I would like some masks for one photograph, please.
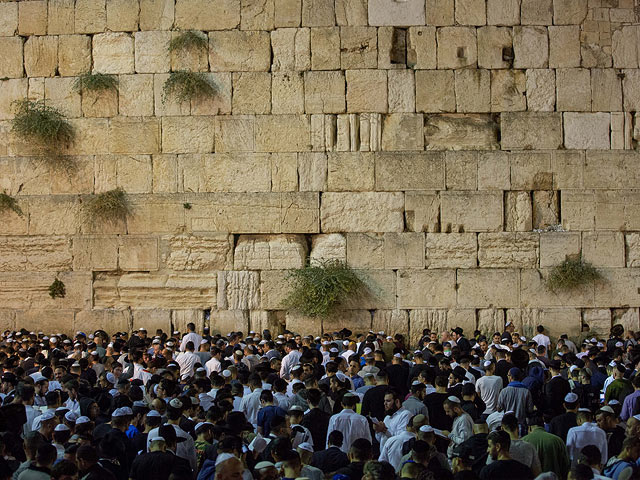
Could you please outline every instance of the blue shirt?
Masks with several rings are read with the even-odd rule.
[[[273,405],[269,405],[260,409],[257,416],[257,425],[262,428],[262,435],[266,437],[270,432],[271,427],[271,423],[274,417],[279,416],[286,417],[286,411],[278,406]]]
[[[354,375],[356,376],[351,377],[352,383],[353,381],[354,390],[356,390],[361,387],[364,386],[364,379],[358,375]]]

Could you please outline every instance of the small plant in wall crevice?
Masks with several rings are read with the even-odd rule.
[[[171,40],[168,47],[170,52],[178,52],[184,50],[203,50],[208,48],[208,39],[206,35],[199,31],[191,30],[181,32]]]
[[[75,81],[73,86],[74,90],[80,93],[88,91],[93,91],[98,92],[110,90],[117,90],[118,80],[116,76],[97,72],[95,73],[86,73],[78,77]]]
[[[73,141],[74,135],[74,131],[72,127],[60,110],[46,105],[44,101],[35,101],[24,99],[13,102],[16,112],[15,116],[12,122],[12,131],[21,138],[28,141],[34,141],[44,147],[51,148],[58,148],[67,146]]]
[[[99,222],[104,222],[114,224],[120,221],[123,221],[132,214],[132,209],[129,201],[123,189],[119,187],[115,189],[91,196],[82,207],[86,223],[95,224]]]
[[[7,211],[12,211],[18,215],[23,217],[23,213],[16,199],[4,192],[0,194],[0,213]]]
[[[180,103],[212,97],[216,94],[216,88],[207,75],[201,72],[177,71],[170,74],[163,87],[163,102],[166,102],[169,97],[173,97]]]
[[[343,262],[338,260],[324,260],[306,264],[303,268],[289,271],[286,278],[292,289],[283,303],[285,307],[311,317],[326,317],[334,313],[339,306],[364,290],[364,282],[353,269]]]
[[[57,277],[53,282],[48,288],[51,298],[64,298],[66,295],[66,291],[65,284],[60,280]]]
[[[561,263],[553,267],[546,281],[546,287],[551,291],[572,291],[585,285],[593,283],[603,278],[601,274],[591,263],[583,261],[581,257],[569,257]]]

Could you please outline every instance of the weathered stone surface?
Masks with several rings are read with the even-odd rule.
[[[68,269],[72,264],[71,243],[65,236],[48,236],[22,237],[6,236],[0,238],[0,271],[56,271]]]
[[[327,184],[328,191],[369,191],[374,190],[374,168],[375,164],[373,154],[364,152],[360,153],[354,152],[344,152],[340,153],[328,153]]]
[[[162,124],[162,147],[163,153],[208,153],[213,151],[214,147],[214,125],[213,118],[209,117],[190,116],[190,117],[168,117],[163,117]]]
[[[18,26],[18,10],[19,6],[17,2],[0,3],[0,35],[5,36],[11,36],[16,33]]]
[[[623,232],[583,232],[582,237],[582,258],[597,267],[626,267],[625,254],[625,241]]]
[[[456,108],[455,89],[451,88],[454,83],[454,70],[418,70],[415,75],[416,89],[416,111],[421,112],[433,113],[446,112],[453,112]]]
[[[119,119],[111,119],[109,126],[109,149],[111,153],[132,153],[151,154],[159,152],[160,138],[160,121],[156,119],[132,118],[127,117]]]
[[[455,19],[456,23],[462,25],[486,25],[486,0],[456,0]]]
[[[477,161],[478,169],[477,176],[478,190],[510,190],[510,166],[509,155],[505,152],[480,152]]]
[[[386,71],[380,70],[350,70],[346,72],[346,90],[347,112],[377,112],[384,113],[388,111],[387,80],[387,75]],[[321,72],[310,72],[316,74]]]
[[[133,37],[125,33],[101,33],[93,37],[93,72],[112,74],[120,74],[133,73],[135,64],[134,57],[134,41]]]
[[[271,63],[271,55],[270,36],[268,32],[260,31],[221,31],[209,33],[209,60],[212,71],[269,71]]]
[[[602,307],[636,307],[640,306],[640,294],[638,288],[640,288],[640,276],[637,269],[623,268],[602,268],[600,270],[603,275],[603,280],[595,283],[595,306]]]
[[[404,335],[406,339],[409,334],[409,312],[405,310],[375,310],[373,317],[371,329],[376,332],[382,331],[391,336],[398,334]],[[412,345],[416,343],[413,341]]]
[[[139,3],[134,1],[126,0],[111,0],[106,3],[107,29],[111,31],[134,31],[138,30],[139,9]]]
[[[336,232],[402,232],[404,225],[403,217],[404,205],[404,193],[398,193],[371,192],[365,193],[339,193],[327,192],[322,195],[321,215],[322,231],[327,233]]]
[[[477,62],[477,54],[476,29],[471,27],[444,27],[437,30],[438,58],[438,69],[473,67]]]
[[[553,0],[522,0],[521,9],[521,23],[524,25],[548,25],[552,24],[553,16]]]
[[[425,266],[430,269],[445,268],[475,268],[477,265],[477,236],[473,233],[428,233],[426,236],[426,257]]]
[[[56,73],[58,53],[58,38],[54,36],[33,36],[28,38],[24,45],[24,55],[25,69],[27,76],[34,77],[53,77]]]
[[[451,308],[456,306],[456,271],[452,269],[433,269],[431,270],[404,270],[398,271],[398,281],[397,285],[398,291],[398,308],[408,308],[408,309],[429,307],[434,308]]]
[[[333,1],[329,0],[302,0],[302,26],[309,26],[313,27],[318,26],[331,26],[335,25],[335,6]]]
[[[327,260],[335,260],[346,261],[346,237],[341,234],[321,234],[313,237],[312,240],[311,251],[309,257],[311,262],[321,262]]]
[[[68,117],[79,117],[82,115],[81,102],[81,98],[77,91],[74,90],[73,86],[74,80],[71,78],[63,78],[58,77],[54,78],[45,78],[45,99],[48,105],[58,109]]]
[[[540,310],[539,320],[545,327],[545,329],[552,338],[559,338],[561,335],[579,331],[581,324],[581,313],[580,309],[568,308],[545,308]]]
[[[355,27],[341,27],[340,34],[340,39],[341,67],[343,70],[352,69],[361,69],[376,68],[378,52],[377,48],[377,30],[375,27],[353,26]]]
[[[549,27],[549,68],[560,68],[579,67],[581,63],[580,44],[580,28],[578,24],[574,26],[557,26]]]
[[[563,114],[564,119],[565,147],[568,149],[606,149],[610,148],[610,113],[581,113],[567,112]]]
[[[304,113],[304,83],[302,74],[297,72],[285,72],[281,73],[274,73],[271,77],[271,110],[273,114],[299,114]]]
[[[548,36],[546,27],[520,27],[516,26],[514,29],[513,46],[514,54],[514,60],[513,64],[514,68],[546,68],[548,64]]]
[[[43,323],[46,322],[47,328],[50,332],[64,333],[72,335],[78,330],[73,329],[74,323],[74,311],[70,309],[59,309],[54,306],[42,307],[37,306],[33,309],[25,310],[20,310],[15,312],[15,324],[28,330],[37,331],[43,328]]]
[[[501,233],[480,233],[478,236],[478,261],[480,267],[499,268],[532,268],[536,267],[538,263],[539,247],[539,238],[538,234],[532,233],[512,233],[505,232]]]
[[[307,251],[306,241],[302,235],[241,235],[238,240],[234,254],[234,269],[239,270],[272,270],[296,268],[301,268],[305,262]]]
[[[478,168],[477,159],[478,155],[477,152],[448,152],[445,154],[446,176],[446,186],[447,190],[477,190],[477,172]]]
[[[440,198],[436,192],[412,192],[408,191],[406,195],[405,214],[407,227],[410,231],[419,232],[436,232],[440,231]]]
[[[415,84],[414,75],[411,70],[388,70],[388,108],[389,112],[411,112],[415,110]]]
[[[477,32],[478,40],[478,64],[479,68],[495,69],[510,68],[510,62],[504,59],[504,55],[505,49],[512,49],[512,29],[508,28],[491,26],[479,28]]]
[[[590,333],[593,332],[593,335],[601,336],[605,336],[609,335],[612,325],[612,313],[610,309],[584,309],[582,312],[582,322],[589,325],[590,329],[589,328]]]
[[[474,112],[486,112],[490,111],[490,89],[491,77],[489,71],[484,69],[457,69],[455,73],[456,110],[463,113]]]
[[[355,332],[360,331],[368,331],[371,327],[372,318],[370,313],[366,310],[346,310],[344,311],[335,313],[327,318],[322,318],[322,326],[323,332],[329,332],[333,333],[343,329],[345,326]],[[299,331],[304,331],[304,327],[300,326]],[[316,319],[315,322],[319,323],[320,319]],[[313,322],[312,318],[307,320]]]
[[[536,152],[537,153],[521,152],[511,154],[510,158],[511,168],[511,188],[514,190],[552,190],[552,179],[551,156],[549,153]]]
[[[299,27],[301,23],[301,16],[302,0],[274,0],[275,9],[274,20],[275,27]]]
[[[310,142],[310,124],[308,116],[300,115],[273,115],[271,116],[260,116],[256,117],[255,128],[255,151],[262,152],[296,152],[309,151],[311,147]]]
[[[95,310],[84,310],[76,312],[73,324],[73,332],[80,331],[87,331],[92,332],[99,329],[105,329],[106,325],[108,331],[132,331],[133,327],[133,321],[132,312],[127,309],[97,309]],[[150,325],[146,324],[143,326],[151,332]],[[71,328],[70,324],[67,328]]]
[[[622,90],[621,81],[614,69],[591,69],[591,76],[592,111],[614,112],[622,110]]]
[[[338,25],[344,26],[347,25],[368,25],[368,15],[367,0],[356,0],[352,1],[348,0],[337,0],[335,4],[336,21]]]
[[[397,2],[393,0],[368,0],[369,24],[374,26],[395,25],[399,26],[418,25],[424,25],[425,21],[425,5],[423,1],[419,0],[410,0],[406,2]]]
[[[426,118],[424,132],[426,150],[491,150],[499,148],[498,135],[498,125],[490,115],[463,115],[451,114],[449,115],[431,115]]]
[[[228,30],[236,28],[240,23],[240,2],[232,0],[221,0],[217,1],[213,4],[205,0],[177,0],[175,7],[175,26],[181,29],[216,30]]]
[[[75,24],[74,13],[75,2],[72,0],[50,0],[48,4],[48,20],[47,31],[49,35],[62,34],[72,34],[75,30]]]
[[[487,25],[518,25],[520,22],[520,0],[487,0]]]
[[[136,309],[131,311],[133,330],[143,327],[150,332],[153,332],[157,329],[161,329],[164,331],[172,331],[171,326],[171,311],[166,309]]]
[[[628,233],[625,235],[626,255],[626,267],[635,267],[640,266],[640,234],[636,233]]]
[[[118,93],[115,89],[111,89],[104,91],[85,91],[82,95],[82,115],[86,117],[112,117],[117,115],[118,111]]]
[[[527,109],[530,111],[553,111],[555,106],[555,71],[550,69],[528,69],[526,72],[526,89]]]
[[[119,98],[119,113],[123,116],[152,116],[154,109],[153,82],[153,75],[121,75],[119,78],[118,92]]]
[[[171,28],[174,22],[175,14],[175,4],[174,0],[140,0],[140,17],[139,22],[141,30],[166,30]],[[192,26],[191,28],[196,28]]]
[[[274,0],[246,0],[241,2],[241,17],[240,28],[243,30],[273,30],[274,26],[275,8]]]
[[[29,235],[38,235],[73,234],[77,231],[78,225],[77,217],[79,210],[79,206],[76,198],[72,199],[66,196],[54,196],[50,197],[33,197],[29,199]]]
[[[18,33],[23,36],[38,35],[45,35],[47,32],[47,2],[44,0],[18,2],[19,13],[18,11]]]
[[[409,155],[398,153],[379,153],[375,158],[376,190],[380,191],[435,190],[444,188],[445,179],[444,155],[439,153],[426,153]]]
[[[290,290],[290,286],[286,279],[287,272],[284,270],[263,270],[260,275],[260,290],[261,308],[268,310],[277,310],[286,309],[283,303]]]
[[[118,253],[118,269],[124,271],[151,271],[158,270],[158,237],[152,237],[124,236],[120,238],[120,243]]]
[[[422,115],[397,113],[385,116],[382,128],[382,150],[387,151],[423,150],[424,143],[423,128],[423,122],[424,120]]]
[[[440,198],[442,203],[441,214],[442,232],[482,232],[501,231],[503,226],[502,215],[502,195],[497,193],[471,192],[441,192]]]
[[[638,68],[637,27],[633,26],[624,26],[612,33],[612,51],[613,67],[618,68]]]
[[[219,308],[233,310],[259,308],[260,303],[259,296],[260,292],[259,287],[259,277],[257,272],[239,271],[229,271],[225,272],[218,272],[218,296],[217,303]]]
[[[553,4],[554,24],[558,25],[571,24],[581,24],[587,15],[588,8],[588,4],[587,0],[554,0]]]
[[[553,153],[552,162],[554,189],[583,188],[584,182],[584,170],[585,158],[584,153],[572,151],[558,151]]]
[[[60,35],[58,42],[58,71],[61,76],[75,76],[89,71],[91,64],[91,37],[83,35]]]
[[[557,98],[557,111],[591,111],[591,96],[590,73],[588,69],[577,69],[558,69],[556,72]]]
[[[542,191],[533,191],[532,214],[533,212],[533,229],[543,229],[547,227],[559,224],[559,197],[556,191],[542,190]]]
[[[640,317],[638,308],[624,308],[620,309],[612,309],[613,324],[622,324],[626,330],[637,331],[640,326]]]
[[[231,268],[233,252],[232,238],[226,234],[180,234],[175,236],[163,237],[161,245],[161,259],[167,268],[176,271],[207,271]]]
[[[0,81],[0,119],[4,120],[7,119],[12,119],[14,116],[14,109],[13,102],[25,98],[27,94],[28,83],[26,79],[9,79]]]
[[[409,339],[412,345],[416,345],[418,341],[422,338],[422,333],[424,329],[428,329],[439,332],[445,331],[449,328],[455,328],[453,326],[449,327],[448,311],[445,309],[411,309],[409,313],[410,335]],[[449,312],[453,312],[453,310],[449,310]]]
[[[106,4],[105,0],[77,0],[75,3],[75,33],[100,33],[105,31],[106,25]]]
[[[477,310],[478,329],[488,335],[492,335],[495,332],[499,332],[504,329],[505,321],[505,309],[487,308]],[[510,310],[516,310],[510,308],[507,312]]]
[[[556,149],[563,143],[562,136],[562,118],[560,113],[547,113],[519,112],[517,113],[503,113],[501,116],[501,131],[502,149],[506,150],[531,149]]]
[[[454,0],[427,0],[426,7],[426,16],[427,24],[439,26],[450,25],[454,25]]]
[[[23,44],[22,39],[15,37],[0,37],[0,48],[3,54],[0,58],[0,75],[3,78],[17,78],[23,76]]]
[[[593,284],[584,286],[569,292],[559,290],[554,292],[549,290],[545,284],[551,269],[522,269],[520,277],[521,286],[520,290],[521,306],[526,307],[590,307],[594,305],[594,288]]]
[[[411,268],[424,268],[425,260],[425,237],[423,233],[385,233],[384,238],[384,256],[386,269]]]
[[[532,230],[532,213],[531,198],[529,192],[515,191],[506,192],[505,203],[505,213],[506,231],[519,231],[524,232]]]
[[[146,308],[209,308],[216,305],[217,285],[217,273],[211,273],[196,274],[190,273],[173,273],[167,274],[145,273],[132,273],[123,275],[97,274],[93,282],[94,298],[94,306],[100,308],[119,308],[123,307]]]
[[[516,70],[491,70],[491,112],[514,111],[525,111],[527,106],[526,87],[526,76],[524,71]]]
[[[305,87],[305,111],[308,113],[341,113],[345,111],[345,78],[343,73],[338,71],[310,71],[304,73]],[[386,92],[386,83],[385,85],[385,94]]]
[[[161,73],[168,72],[170,68],[171,56],[167,54],[168,45],[171,39],[171,32],[155,31],[135,32],[135,71],[138,73]]]
[[[286,71],[304,71],[309,69],[311,64],[311,52],[310,48],[313,49],[313,32],[317,30],[323,30],[325,29],[291,28],[280,28],[271,32],[271,46],[273,53],[272,66],[271,71],[275,72]],[[333,59],[339,64],[339,59]],[[337,39],[338,44],[339,46],[339,39]]]
[[[323,191],[327,189],[327,158],[326,154],[320,153],[303,153],[298,155],[298,171],[300,191]]]
[[[407,60],[410,65],[416,63],[412,66],[416,69],[435,69],[437,65],[436,27],[431,26],[410,27],[408,31],[408,41]],[[379,58],[379,62],[378,68],[384,68]]]
[[[340,68],[340,32],[338,27],[326,27],[322,28],[312,28],[310,32],[311,58],[311,68],[314,70],[332,70]]]
[[[87,272],[7,272],[0,274],[0,303],[4,308],[15,309],[82,309],[89,308],[91,303],[91,274]],[[49,287],[57,278],[65,284],[66,295],[62,298],[58,297],[52,299],[49,293]]]
[[[380,234],[354,233],[347,233],[347,262],[352,268],[361,269],[379,269],[384,268],[384,237]]]
[[[78,236],[73,238],[73,270],[103,271],[116,270],[118,262],[118,240],[116,236],[111,235],[107,236],[87,235],[83,236]]]
[[[520,300],[519,286],[520,282],[517,270],[494,269],[463,269],[457,271],[457,307],[493,307],[506,308],[519,306]]]
[[[549,233],[540,233],[540,268],[552,267],[564,262],[567,258],[579,256],[581,251],[581,235],[578,233],[551,232]]]

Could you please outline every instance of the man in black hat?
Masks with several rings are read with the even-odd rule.
[[[452,454],[452,471],[454,474],[454,480],[477,480],[478,476],[472,471],[472,467],[475,461],[475,456],[471,448],[466,445],[462,444],[454,447]]]

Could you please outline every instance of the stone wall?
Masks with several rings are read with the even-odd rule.
[[[554,334],[578,332],[582,321],[604,335],[614,321],[638,330],[640,299],[640,158],[635,150],[640,136],[640,43],[639,8],[630,0],[330,0],[38,0],[0,3],[0,189],[16,197],[25,215],[0,212],[0,325],[50,330],[153,328],[183,328],[190,320],[218,331],[281,328],[313,333],[345,327],[402,332],[415,339],[424,327],[499,330],[508,319],[527,335],[541,322]],[[370,287],[367,295],[350,303],[343,314],[319,322],[282,310],[286,269],[302,266],[308,258],[341,258],[362,273]],[[72,177],[46,166],[32,146],[11,133],[12,100],[40,98],[64,111],[79,135],[66,154],[72,155],[78,168]],[[606,280],[572,294],[550,293],[543,285],[551,267],[578,253],[601,270]],[[116,225],[87,226],[78,213],[87,196],[122,186],[134,206],[134,216]],[[162,100],[162,88],[170,72],[183,69],[206,72],[218,90],[214,99],[180,104]],[[79,95],[72,87],[77,75],[90,71],[118,75],[118,92]],[[168,54],[168,41],[189,28],[208,35],[208,51],[186,55]],[[66,298],[50,299],[47,288],[56,276],[66,284]]]

